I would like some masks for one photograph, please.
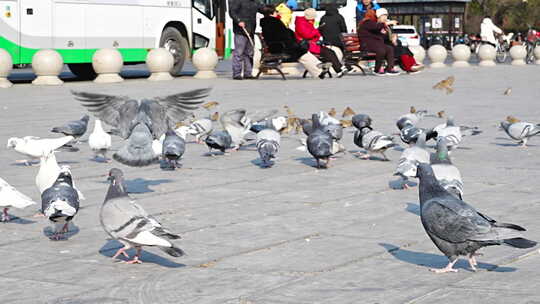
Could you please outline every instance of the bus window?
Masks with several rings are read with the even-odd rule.
[[[329,4],[333,4],[338,8],[344,7],[347,3],[347,0],[317,0],[316,3],[317,1],[316,9],[319,10],[326,10],[326,9]]]
[[[212,6],[211,0],[193,0],[193,7],[199,11],[210,19],[214,18],[213,17]]]

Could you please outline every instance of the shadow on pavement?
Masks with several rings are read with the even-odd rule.
[[[174,262],[168,259],[145,250],[144,246],[141,255],[140,259],[144,265],[144,263],[150,263],[159,265],[164,267],[173,268],[179,268],[187,266],[184,264]],[[119,249],[124,246],[121,243],[115,240],[108,240],[99,251],[101,255],[112,258],[112,257],[116,252]],[[127,252],[131,259],[135,253],[135,249],[131,248]],[[128,261],[127,257],[121,255],[115,260],[120,261]],[[163,252],[164,256],[167,254]]]

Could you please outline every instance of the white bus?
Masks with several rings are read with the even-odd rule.
[[[144,62],[149,49],[165,46],[173,55],[176,63],[171,73],[179,74],[192,49],[208,46],[216,48],[216,12],[225,8],[220,8],[210,0],[0,0],[0,46],[11,54],[14,64],[31,64],[32,57],[39,49],[52,48],[59,52],[74,74],[83,78],[91,78],[94,72],[91,65],[92,54],[99,48],[113,47],[120,51],[126,63]]]

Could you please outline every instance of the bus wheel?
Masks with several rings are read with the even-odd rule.
[[[74,64],[68,64],[68,66],[72,73],[76,75],[78,79],[83,80],[91,80],[96,79],[97,75],[93,68],[91,63],[78,63]]]
[[[173,27],[166,27],[163,32],[160,41],[160,46],[168,50],[173,55],[174,59],[174,65],[170,72],[174,76],[179,76],[181,72],[186,59],[189,53],[189,46],[187,41],[185,37],[181,34],[179,30]]]

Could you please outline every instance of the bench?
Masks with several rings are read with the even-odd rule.
[[[360,41],[358,35],[355,33],[342,33],[341,38],[344,46],[343,55],[343,59],[345,66],[349,67],[353,66],[358,68],[362,71],[363,75],[367,75],[365,71],[358,63],[359,61],[366,60],[372,60],[376,57],[376,53],[361,50]]]
[[[259,70],[255,78],[258,79],[263,72],[267,72],[269,70],[276,70],[281,76],[284,81],[286,78],[281,68],[281,64],[285,61],[290,58],[290,56],[281,52],[284,47],[283,43],[277,42],[271,44],[273,45],[268,45],[264,39],[261,33],[257,34],[261,43],[261,57]]]

